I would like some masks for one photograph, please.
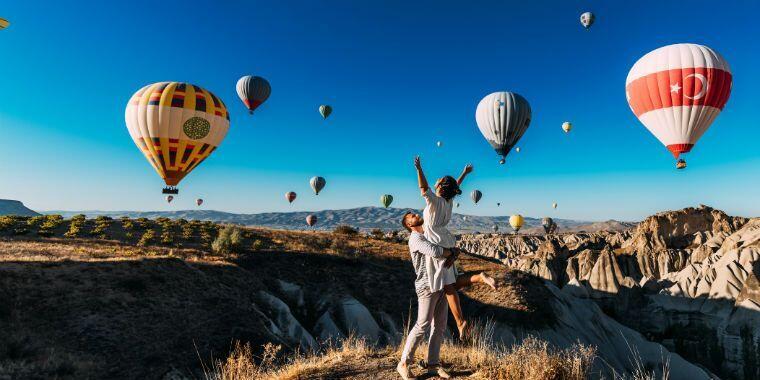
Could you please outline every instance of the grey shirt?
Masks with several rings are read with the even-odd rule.
[[[436,260],[446,260],[443,256],[444,252],[443,248],[429,242],[423,234],[412,231],[408,243],[412,261],[416,275],[415,284],[415,288],[418,293],[421,291],[431,291],[430,286],[430,282],[428,278],[428,271],[426,265],[426,258],[430,258]]]

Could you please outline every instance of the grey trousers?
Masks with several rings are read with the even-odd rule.
[[[429,366],[434,366],[439,365],[440,359],[440,350],[444,335],[447,323],[448,311],[448,304],[443,290],[432,293],[426,287],[426,290],[418,292],[418,311],[417,320],[414,326],[409,333],[404,348],[401,359],[402,362],[409,364],[413,363],[415,351],[424,338],[425,334],[430,330],[430,335],[428,345],[427,362]]]

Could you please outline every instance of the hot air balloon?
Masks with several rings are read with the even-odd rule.
[[[500,205],[500,202],[497,202],[497,207],[501,206]]]
[[[470,195],[475,204],[477,204],[480,199],[482,198],[482,194],[481,191],[477,190],[473,190]]]
[[[459,203],[457,201],[456,206],[457,207],[459,207]]]
[[[542,219],[542,225],[545,231],[545,233],[551,233],[553,229],[552,227],[554,224],[554,223],[553,219],[549,217],[546,217]]]
[[[516,147],[515,149],[516,153],[519,153],[521,149],[519,148],[521,147]]]
[[[296,199],[297,195],[295,192],[290,191],[285,194],[285,197],[288,202],[291,203]]]
[[[393,196],[388,194],[387,194],[380,196],[380,201],[382,205],[386,208],[390,206],[390,205],[393,201]]]
[[[324,120],[325,119],[332,113],[332,107],[329,105],[320,105],[319,110],[320,113]]]
[[[201,206],[203,204],[204,200],[200,198],[199,197],[196,201],[197,206]]]
[[[10,24],[10,22],[3,18],[0,18],[0,30],[7,28]]]
[[[243,102],[249,111],[251,115],[254,110],[267,100],[271,93],[271,87],[268,81],[262,77],[246,75],[240,78],[236,85],[237,94]]]
[[[230,125],[229,114],[223,102],[212,93],[200,87],[188,83],[176,82],[158,82],[144,87],[136,92],[130,99],[125,112],[125,119],[128,130],[133,141],[165,182],[167,186],[163,192],[167,194],[178,194],[176,187],[182,179],[208,157],[219,145],[225,137]]]
[[[569,133],[572,129],[572,125],[571,123],[566,121],[562,125],[562,129],[565,133]]]
[[[580,21],[584,28],[588,30],[593,24],[595,20],[595,15],[591,12],[586,12],[580,15]]]
[[[732,86],[732,76],[729,65],[722,56],[707,46],[692,44],[675,44],[659,48],[645,55],[634,64],[629,73],[626,82],[626,96],[631,109],[645,127],[678,159],[681,154],[689,152],[719,114],[729,99]],[[685,167],[685,160],[681,166]]]
[[[499,228],[497,224],[494,224],[492,228],[494,232],[498,232]]]
[[[440,147],[439,148],[443,146],[443,143],[441,141],[437,141],[436,145],[438,146],[436,147]]]
[[[173,201],[174,197],[171,195],[167,195],[166,198],[167,203],[171,203]]]
[[[552,206],[555,210],[556,209],[558,205],[556,202],[552,204]]]
[[[463,221],[467,221],[467,217],[465,215],[463,218]]]
[[[506,156],[528,128],[531,120],[531,109],[526,99],[516,93],[506,92],[495,92],[483,98],[478,104],[475,115],[478,128],[485,138],[498,154],[502,156],[500,163],[504,164]]]
[[[314,190],[316,196],[322,190],[326,184],[326,180],[322,177],[316,176],[311,178],[310,183],[311,188]]]
[[[510,216],[509,221],[510,225],[516,233],[520,231],[519,230],[522,226],[524,222],[524,218],[520,215],[519,214],[515,214],[515,215]]]
[[[318,219],[315,215],[309,214],[306,218],[306,222],[309,227],[311,227],[315,225],[317,223]]]

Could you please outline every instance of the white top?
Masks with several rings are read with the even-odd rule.
[[[448,201],[434,193],[428,188],[423,195],[426,202],[426,206],[423,212],[424,223],[423,227],[425,236],[430,243],[438,245],[444,248],[453,248],[456,244],[456,237],[446,228],[451,219],[453,204],[453,198]]]

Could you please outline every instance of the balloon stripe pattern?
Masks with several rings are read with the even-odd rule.
[[[130,135],[137,146],[168,186],[175,186],[212,153],[226,136],[230,123],[227,108],[221,100],[209,91],[188,83],[174,82],[161,82],[146,86],[137,91],[130,99],[125,112],[125,121]]]
[[[709,127],[728,101],[732,86],[732,75],[728,64],[723,57],[709,47],[693,44],[674,44],[657,49],[647,54],[637,61],[629,72],[626,82],[626,96],[630,107],[633,112],[651,133],[667,147],[677,159],[681,153],[689,152],[697,141]]]
[[[476,121],[480,131],[489,143],[500,156],[506,156],[528,128],[531,120],[531,109],[529,103],[521,96],[515,93],[507,92],[495,92],[483,98],[479,103],[476,110]]]
[[[248,75],[239,79],[236,85],[237,94],[251,113],[258,107],[267,100],[271,93],[271,87],[268,81],[261,77]]]

